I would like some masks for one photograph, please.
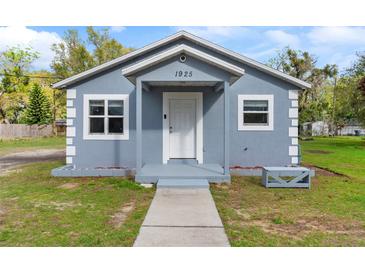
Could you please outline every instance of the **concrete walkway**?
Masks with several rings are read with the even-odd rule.
[[[158,188],[136,240],[133,246],[194,246],[198,247],[203,246],[229,246],[228,239],[224,231],[223,225],[219,216],[209,189],[162,188]]]

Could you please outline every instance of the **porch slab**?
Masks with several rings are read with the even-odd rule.
[[[156,183],[160,179],[205,179],[211,182],[217,183],[230,182],[230,175],[225,175],[223,167],[218,164],[147,164],[143,166],[140,174],[136,174],[135,179],[137,182],[144,183]]]

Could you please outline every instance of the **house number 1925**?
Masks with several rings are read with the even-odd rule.
[[[176,71],[175,73],[175,77],[184,77],[189,78],[187,77],[192,77],[192,71],[183,71],[179,70],[181,71]]]

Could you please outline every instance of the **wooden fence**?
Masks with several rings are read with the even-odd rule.
[[[37,137],[52,136],[53,134],[52,125],[37,125],[15,124],[0,124],[0,139],[10,139],[28,137]]]

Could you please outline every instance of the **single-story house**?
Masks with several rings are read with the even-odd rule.
[[[54,88],[67,89],[67,134],[66,166],[53,170],[53,176],[112,176],[135,175],[136,182],[155,182],[160,178],[206,178],[213,182],[221,182],[230,181],[230,172],[234,169],[247,170],[252,167],[265,166],[294,166],[299,164],[298,153],[298,93],[305,89],[310,88],[310,84],[286,74],[211,42],[184,31],[182,31],[108,62],[54,84]]]

